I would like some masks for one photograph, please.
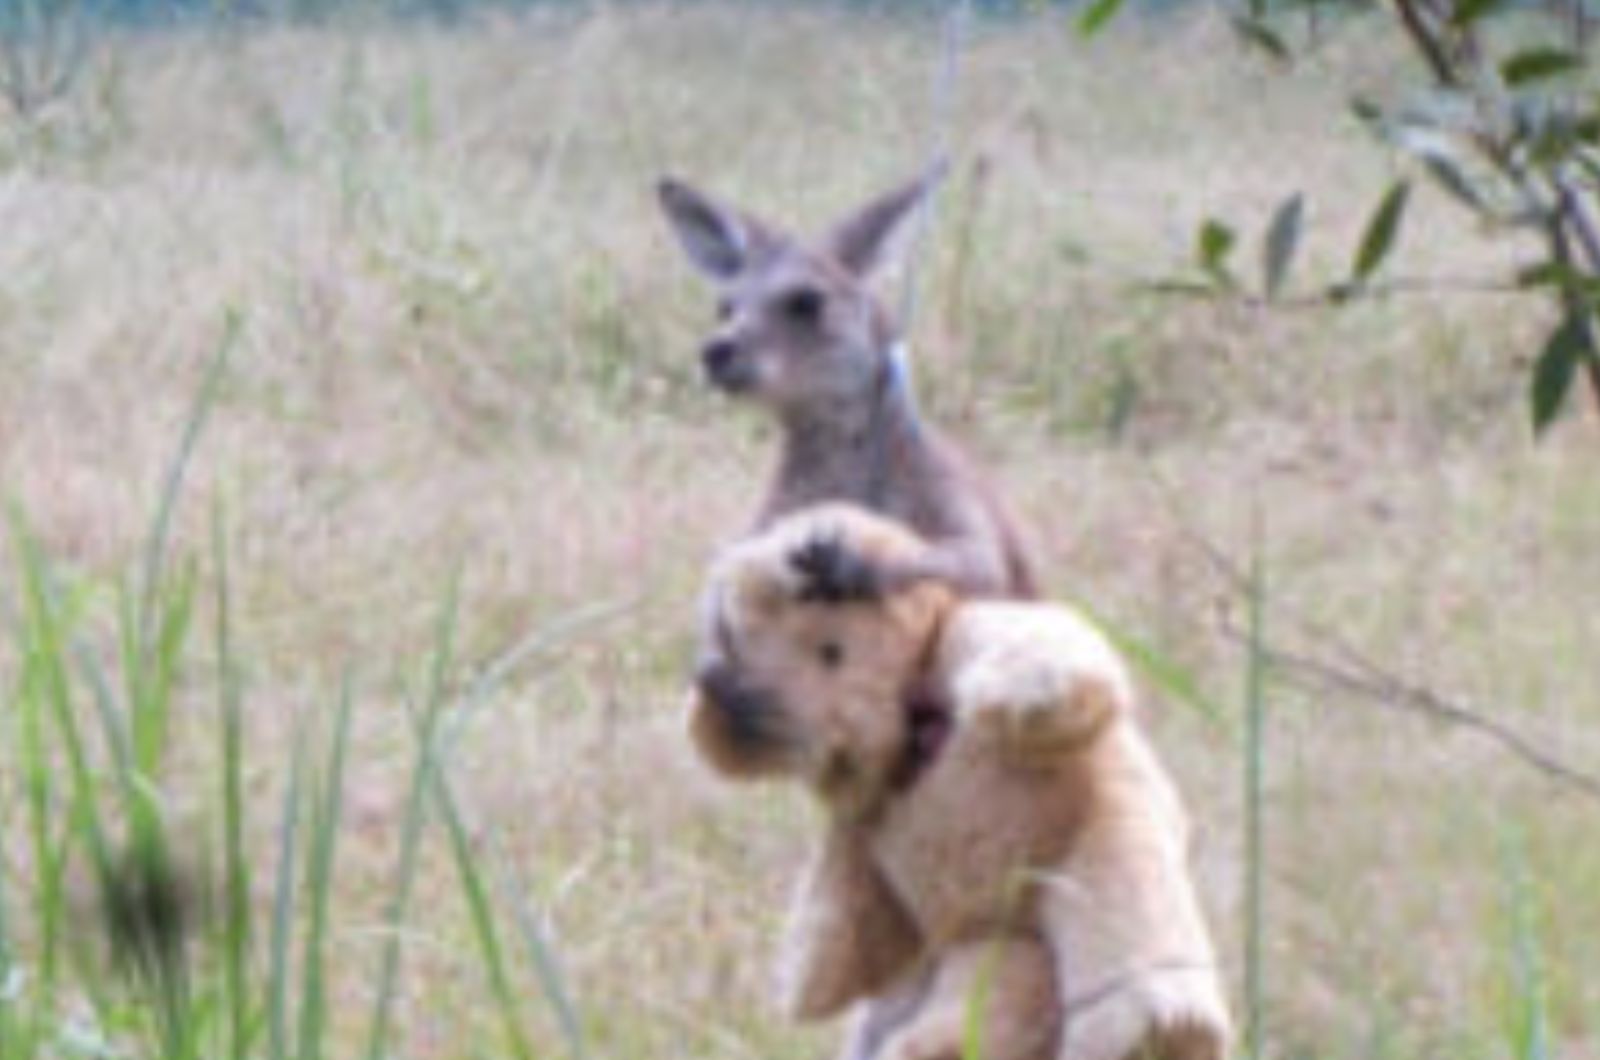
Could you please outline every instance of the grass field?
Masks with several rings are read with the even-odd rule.
[[[13,508],[0,611],[0,1044],[75,1057],[81,1041],[148,1042],[150,1020],[102,968],[85,822],[99,804],[113,830],[151,806],[180,863],[247,865],[253,941],[221,929],[196,959],[197,996],[231,997],[224,973],[321,1002],[313,1050],[272,1049],[264,993],[237,1008],[251,1055],[364,1056],[385,952],[402,939],[391,1051],[409,1058],[572,1053],[550,982],[565,984],[588,1056],[720,1058],[825,1056],[835,1030],[789,1027],[769,1002],[769,957],[811,818],[795,792],[722,787],[692,760],[678,727],[692,597],[705,560],[754,507],[773,443],[765,424],[702,388],[693,351],[711,308],[654,211],[652,181],[672,171],[778,217],[818,226],[924,158],[937,25],[767,11],[597,5],[591,12],[436,26],[185,30],[104,40],[68,98],[28,124],[0,116],[0,491]],[[1581,768],[1600,773],[1600,493],[1593,478],[1600,428],[1586,395],[1542,442],[1526,426],[1525,378],[1552,311],[1530,295],[1430,294],[1292,311],[1156,297],[1136,283],[1185,269],[1196,224],[1214,212],[1257,234],[1280,197],[1304,190],[1312,229],[1298,281],[1336,279],[1394,163],[1340,112],[1349,90],[1394,96],[1405,81],[1371,26],[1337,32],[1317,61],[1290,78],[1237,54],[1220,19],[1127,24],[1086,45],[1058,21],[983,25],[971,41],[954,125],[959,170],[925,260],[913,346],[928,409],[982,454],[1029,523],[1051,592],[1084,601],[1200,689],[1216,716],[1149,681],[1151,724],[1201,823],[1197,865],[1238,998],[1245,941],[1245,603],[1208,551],[1263,568],[1268,641],[1337,661],[1342,641],[1394,672],[1494,718]],[[1600,1058],[1600,808],[1476,735],[1267,673],[1261,943],[1267,1056]],[[1516,243],[1478,230],[1438,195],[1423,194],[1390,268],[1405,276],[1495,277],[1518,259]],[[316,835],[337,836],[320,928],[314,901],[280,915],[325,967],[271,957],[286,799]],[[156,614],[177,614],[161,643],[137,607],[161,487],[231,319],[238,325],[178,500]],[[146,794],[118,802],[113,743],[94,736],[76,773],[61,718],[89,719],[109,703],[143,736]],[[416,729],[432,717],[458,818],[419,781]],[[409,826],[423,823],[405,923],[390,916]],[[219,754],[219,726],[238,687],[238,755]],[[322,773],[343,718],[349,722],[342,782]],[[60,918],[56,983],[40,976],[51,917]]]

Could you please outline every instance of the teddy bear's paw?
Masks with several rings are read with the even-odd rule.
[[[1097,674],[1081,672],[1056,657],[1004,653],[976,662],[957,677],[955,692],[963,720],[992,736],[1017,752],[1048,752],[1073,747],[1095,731],[1111,711],[1112,692]]]
[[[874,1060],[962,1060],[964,1054],[964,1043],[959,1027],[954,1029],[956,1033],[936,1033],[912,1031],[898,1034],[886,1042]]]
[[[1061,1056],[1073,1060],[1125,1060],[1130,1056],[1154,1060],[1224,1060],[1230,1050],[1231,1026],[1214,971],[1196,968],[1147,977],[1076,1012],[1069,1005]]]

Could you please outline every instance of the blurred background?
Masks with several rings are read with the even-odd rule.
[[[828,1055],[839,1029],[790,1025],[773,1005],[770,967],[785,901],[814,820],[795,791],[719,784],[691,756],[678,726],[696,584],[715,547],[747,526],[773,455],[770,425],[702,385],[696,353],[714,308],[658,216],[652,185],[669,172],[806,233],[918,169],[944,140],[956,164],[918,258],[912,353],[926,411],[977,451],[1027,522],[1049,594],[1088,605],[1139,665],[1154,739],[1180,779],[1198,822],[1197,867],[1252,1057],[1600,1057],[1600,505],[1590,212],[1599,124],[1582,6],[1144,3],[471,3],[466,0],[0,0],[0,491],[8,510],[0,575],[0,1057],[807,1057]]]

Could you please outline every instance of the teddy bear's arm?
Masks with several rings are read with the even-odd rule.
[[[913,921],[880,872],[863,835],[846,824],[831,828],[792,900],[780,960],[780,986],[784,1007],[798,1019],[818,1019],[833,1016],[850,1003],[876,994],[913,966],[923,945]]]

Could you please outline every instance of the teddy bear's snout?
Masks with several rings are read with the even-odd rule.
[[[748,681],[735,666],[719,661],[702,666],[695,677],[700,696],[719,714],[726,737],[735,749],[751,753],[773,749],[786,743],[788,730],[778,697],[772,692]]]

